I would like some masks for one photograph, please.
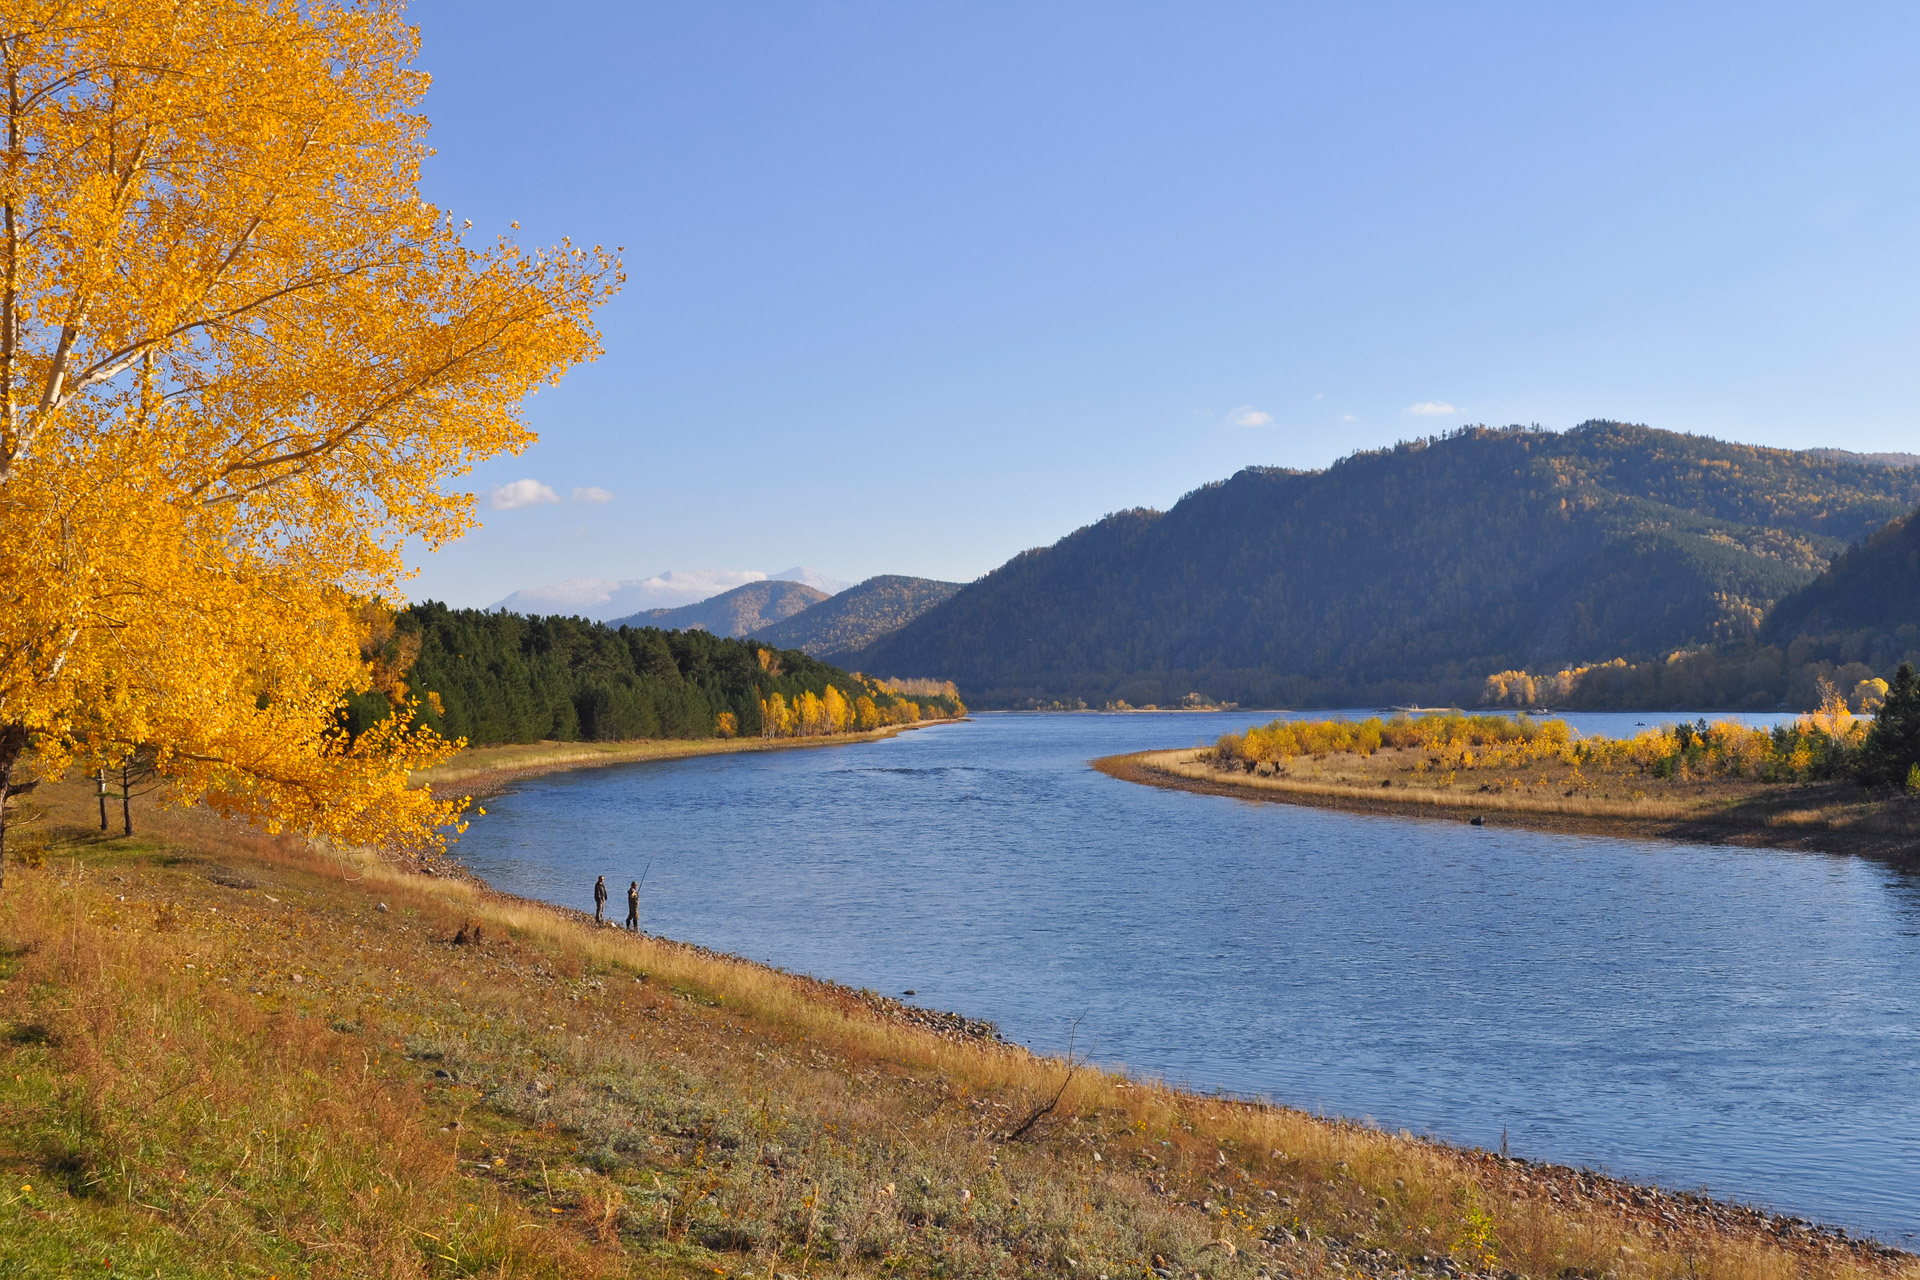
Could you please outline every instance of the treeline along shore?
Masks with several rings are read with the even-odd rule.
[[[1406,814],[1599,833],[1709,840],[1920,859],[1920,680],[1904,665],[1869,721],[1831,691],[1821,709],[1769,730],[1731,721],[1666,724],[1627,738],[1576,735],[1564,720],[1502,715],[1446,713],[1378,719],[1281,720],[1220,739],[1213,747],[1136,753],[1099,759],[1094,767],[1123,780],[1204,792],[1369,812]]]
[[[883,735],[904,727],[965,716],[966,707],[951,682],[878,678],[851,673],[801,652],[697,631],[599,624],[575,617],[528,617],[509,613],[458,610],[431,601],[393,613],[372,605],[365,610],[362,655],[372,673],[372,687],[345,700],[341,724],[355,737],[397,718],[469,746],[459,758],[419,774],[424,781],[484,783],[481,774],[505,776],[636,760]]]
[[[0,901],[0,1115],[0,1274],[622,1277],[1071,1276],[1246,1280],[1317,1276],[1773,1280],[1920,1276],[1920,1259],[1829,1227],[1583,1171],[1491,1155],[1276,1106],[1207,1096],[1005,1044],[980,1024],[589,920],[450,877],[417,875],[379,857],[137,800],[139,838],[97,831],[90,786],[71,780],[42,787],[44,854],[17,866]]]

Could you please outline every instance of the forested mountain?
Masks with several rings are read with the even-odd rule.
[[[1775,642],[1790,641],[1798,636],[1861,630],[1894,631],[1920,622],[1920,513],[1910,513],[1880,529],[1863,543],[1840,554],[1818,579],[1783,599],[1765,622],[1764,637]]]
[[[859,650],[893,632],[958,592],[962,584],[898,575],[881,575],[867,580],[775,624],[750,632],[753,637],[784,648],[796,648],[815,656],[830,659]]]
[[[1814,456],[1831,460],[1863,462],[1899,468],[1910,467],[1920,467],[1920,454],[1904,452],[1887,452],[1859,453],[1842,449],[1822,448],[1807,451]]]
[[[701,629],[719,636],[736,637],[766,628],[830,598],[826,592],[797,581],[770,579],[748,583],[700,602],[675,608],[648,610],[612,621],[609,626],[655,627],[665,630]]]
[[[615,627],[574,617],[525,617],[509,613],[457,610],[430,601],[409,608],[375,629],[366,652],[376,674],[376,690],[351,699],[344,718],[355,734],[390,713],[392,706],[418,701],[418,719],[445,735],[481,744],[541,741],[732,736],[806,736],[965,714],[958,698],[945,691],[922,696],[858,677],[801,653],[695,630],[668,633],[655,628]]]
[[[1757,637],[1693,649],[1639,662],[1621,660],[1554,670],[1497,672],[1490,676],[1481,701],[1510,706],[1653,710],[1694,708],[1767,709],[1782,706],[1806,709],[1818,705],[1831,690],[1849,698],[1858,712],[1886,689],[1871,682],[1889,680],[1902,662],[1920,664],[1920,513],[1909,513],[1839,555],[1817,579],[1780,601],[1768,614]]]
[[[864,669],[950,677],[979,705],[1012,706],[1063,699],[1166,704],[1191,691],[1253,705],[1323,705],[1357,701],[1476,700],[1491,671],[1659,656],[1684,647],[1753,637],[1767,608],[1811,582],[1839,552],[1920,502],[1920,470],[1743,445],[1598,420],[1563,433],[1483,427],[1352,456],[1319,473],[1254,467],[1185,496],[1170,512],[1125,511],[1014,560],[848,660]]]

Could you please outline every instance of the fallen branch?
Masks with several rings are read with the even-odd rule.
[[[1042,1119],[1053,1112],[1063,1097],[1078,1068],[1085,1060],[1076,1061],[1074,1057],[1074,1039],[1081,1017],[1076,1017],[1070,1025],[1069,1045],[1066,1057],[1067,1072],[1058,1090],[1046,1103],[1030,1112],[1022,1121],[1001,1140],[1005,1142],[1019,1141]]]

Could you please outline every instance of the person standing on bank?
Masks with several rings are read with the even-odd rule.
[[[625,927],[634,932],[639,932],[639,890],[638,881],[631,882],[627,894],[628,912]]]
[[[604,924],[604,908],[609,896],[603,874],[597,878],[593,893],[596,924]]]

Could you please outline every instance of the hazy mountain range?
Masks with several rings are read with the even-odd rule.
[[[795,648],[836,663],[851,660],[862,650],[962,591],[963,584],[896,575],[882,574],[777,622],[751,632],[752,636],[782,648]]]
[[[698,629],[729,637],[744,636],[779,622],[830,598],[829,593],[798,581],[773,579],[749,583],[698,602],[671,609],[654,609],[611,620],[610,625],[651,626],[666,630]]]
[[[610,625],[651,626],[666,630],[700,629],[728,637],[751,636],[782,648],[803,650],[812,656],[830,658],[850,654],[897,629],[960,590],[960,584],[885,574],[831,595],[799,582],[772,580],[750,583],[680,608],[651,610],[612,620]]]
[[[488,607],[492,610],[525,614],[581,616],[596,621],[607,621],[652,610],[671,609],[700,602],[750,583],[773,580],[802,583],[826,595],[837,594],[853,584],[798,566],[775,573],[752,570],[699,569],[666,571],[646,578],[620,580],[577,578],[538,587],[519,589]]]
[[[775,574],[728,570],[671,571],[639,580],[573,579],[543,587],[517,590],[488,610],[535,615],[579,616],[616,626],[654,627],[668,631],[696,629],[727,637],[753,636],[783,648],[800,649],[815,657],[849,656],[952,596],[962,584],[898,575],[883,575],[852,585],[801,566]],[[649,607],[619,611],[638,599]]]

